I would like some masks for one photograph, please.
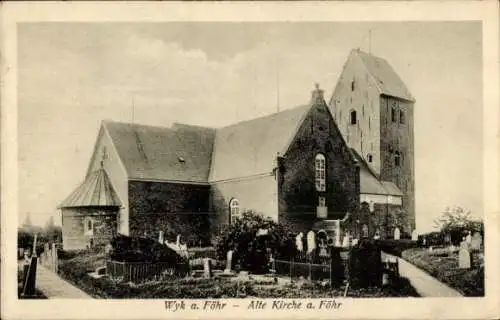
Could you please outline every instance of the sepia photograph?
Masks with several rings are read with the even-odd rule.
[[[2,276],[17,278],[17,301],[73,299],[86,300],[160,299],[165,312],[204,311],[251,310],[287,311],[313,309],[331,314],[345,308],[345,300],[409,298],[484,298],[487,232],[498,233],[494,226],[485,228],[488,206],[485,202],[486,168],[485,164],[484,27],[482,21],[225,21],[21,21],[16,23],[16,149],[17,213],[17,220],[9,220],[8,227],[16,236],[17,267],[2,270]]]

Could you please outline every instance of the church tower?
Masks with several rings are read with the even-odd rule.
[[[348,145],[367,163],[374,175],[382,182],[392,182],[402,191],[402,207],[406,221],[398,221],[411,233],[415,228],[414,137],[414,106],[415,100],[403,82],[385,59],[355,49],[350,52],[329,103],[334,118]],[[391,197],[389,193],[386,202],[390,202]]]

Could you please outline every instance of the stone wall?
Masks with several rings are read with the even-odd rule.
[[[85,249],[90,246],[91,242],[94,246],[105,244],[117,233],[117,211],[107,211],[90,208],[62,209],[62,225],[63,247],[64,250],[74,250]],[[91,233],[85,232],[86,224],[90,219],[93,226]]]
[[[179,233],[182,238],[182,242],[186,242],[190,245],[206,245],[210,239],[210,233],[216,219],[215,215],[209,211],[209,197],[210,187],[206,185],[193,185],[174,183],[161,182],[129,181],[130,222],[130,233],[133,237],[146,235],[157,239],[160,231],[164,231],[165,239],[174,241]]]

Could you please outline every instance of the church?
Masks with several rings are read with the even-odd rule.
[[[59,206],[62,214],[63,248],[67,250],[81,249],[108,242],[115,234],[157,236],[162,230],[167,238],[174,239],[179,234],[191,246],[206,245],[219,230],[246,211],[254,211],[285,225],[295,232],[329,228],[332,221],[345,221],[353,233],[390,237],[396,227],[410,235],[414,227],[413,106],[415,101],[402,81],[385,59],[354,49],[350,54],[328,104],[318,84],[313,90],[308,103],[273,114],[219,128],[212,128],[175,123],[170,128],[108,121],[102,122],[84,180]]]

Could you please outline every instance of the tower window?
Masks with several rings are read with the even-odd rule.
[[[400,124],[404,124],[405,122],[405,115],[403,110],[400,110]]]
[[[369,117],[369,122],[368,120],[369,128],[370,130],[371,128],[371,117]]]
[[[235,198],[231,199],[231,200],[229,204],[230,212],[230,223],[232,223],[233,222],[235,218],[239,218],[240,216],[240,210],[239,201]]]
[[[356,111],[352,110],[350,113],[350,121],[351,125],[355,125],[357,122],[357,118]]]
[[[396,122],[396,109],[397,108],[393,107],[392,108],[391,114],[392,122]]]
[[[316,190],[320,192],[322,192],[326,191],[326,163],[325,156],[322,154],[317,154],[315,160],[315,174]]]
[[[351,82],[351,91],[354,91],[355,89],[355,82],[353,79]]]
[[[373,156],[370,154],[368,154],[367,157],[368,162],[371,163],[373,162]]]
[[[362,107],[362,114],[364,118],[365,113],[365,109],[363,104]]]
[[[395,153],[394,162],[395,166],[399,167],[401,164],[401,157],[399,152],[397,150]]]

